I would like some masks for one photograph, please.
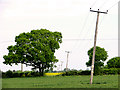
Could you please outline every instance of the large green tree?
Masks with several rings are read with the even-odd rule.
[[[111,58],[109,61],[108,59],[107,66],[109,68],[120,68],[120,57],[115,57]]]
[[[15,37],[15,39],[16,45],[12,45],[7,48],[9,52],[8,55],[4,55],[3,58],[6,60],[2,63],[11,65],[15,63],[17,65],[19,64],[17,63],[27,64],[25,65],[33,66],[33,69],[39,69],[39,72],[43,74],[44,70],[53,68],[54,64],[54,63],[58,62],[58,58],[57,60],[55,56],[54,57],[55,50],[60,48],[60,45],[58,44],[62,43],[62,34],[59,32],[52,32],[48,30],[44,29],[39,29],[41,30],[33,30],[30,32],[26,33],[22,33],[19,35]]]
[[[104,62],[107,58],[108,57],[107,52],[106,50],[105,52],[105,49],[98,46],[96,46],[95,58],[94,65],[94,74],[97,74],[95,75],[100,74],[101,67],[104,66]],[[93,51],[93,47],[89,50],[88,51],[89,60],[90,61],[86,62],[87,67],[90,67],[92,63]]]

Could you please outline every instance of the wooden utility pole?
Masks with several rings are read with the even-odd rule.
[[[21,62],[21,72],[23,72],[23,64]]]
[[[62,67],[63,61],[61,61],[61,70],[62,72]]]
[[[64,51],[67,53],[67,57],[66,68],[66,73],[68,70],[68,58],[70,51]]]
[[[95,31],[94,42],[93,55],[92,60],[91,71],[90,84],[92,84],[93,79],[94,67],[95,55],[96,46],[97,34],[98,24],[99,18],[99,14],[102,13],[107,14],[108,11],[107,9],[107,12],[103,12],[99,11],[99,8],[98,11],[93,10],[92,11],[90,7],[90,11],[93,12],[97,12],[97,18]]]

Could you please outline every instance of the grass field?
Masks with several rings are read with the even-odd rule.
[[[118,75],[105,75],[103,76],[94,76],[93,84],[91,85],[89,84],[90,76],[58,76],[42,77],[36,77],[20,78],[6,78],[2,79],[2,88],[118,88]]]

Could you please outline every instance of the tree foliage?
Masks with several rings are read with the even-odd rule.
[[[94,64],[94,68],[95,74],[98,74],[100,70],[101,66],[104,66],[104,62],[107,58],[107,56],[108,58],[107,51],[105,51],[105,49],[98,46],[96,46],[95,59]],[[86,63],[87,67],[91,66],[92,62],[93,52],[93,48],[89,49],[91,50],[88,50],[89,61],[87,62]]]
[[[15,37],[15,39],[16,45],[12,45],[7,48],[9,52],[8,55],[4,55],[3,58],[6,60],[2,63],[11,65],[15,63],[17,65],[18,63],[22,63],[30,66],[33,66],[33,69],[37,69],[38,68],[40,73],[41,72],[42,72],[42,74],[45,69],[47,69],[51,68],[55,65],[54,64],[59,60],[54,56],[55,50],[60,48],[60,45],[58,44],[62,43],[62,34],[59,32],[52,32],[48,30],[44,29],[40,29],[42,30],[33,30],[30,32],[26,33],[22,33],[19,35]]]
[[[114,57],[110,59],[107,63],[108,68],[120,68],[120,57]]]

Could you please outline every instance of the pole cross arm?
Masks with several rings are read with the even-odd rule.
[[[97,12],[96,10],[91,10],[90,8],[91,13],[92,12],[102,13],[107,14],[108,11],[107,9],[107,12],[105,12],[99,11],[99,8]]]

